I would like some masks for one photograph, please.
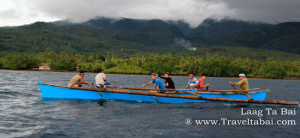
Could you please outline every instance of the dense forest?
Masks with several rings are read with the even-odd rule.
[[[0,28],[0,69],[30,69],[45,63],[50,64],[51,70],[62,71],[73,71],[78,67],[84,71],[95,72],[98,68],[102,68],[109,73],[121,73],[148,74],[152,72],[161,73],[169,73],[175,75],[184,75],[188,73],[194,73],[198,75],[204,73],[209,76],[228,77],[235,76],[241,72],[246,73],[248,77],[282,78],[289,77],[300,77],[300,23],[294,22],[281,23],[275,25],[262,23],[248,22],[226,19],[220,20],[206,19],[200,25],[195,28],[191,28],[188,24],[183,21],[139,20],[123,18],[122,19],[100,18],[96,18],[83,23],[76,24],[64,21],[52,22],[53,23],[37,22],[32,24],[14,27],[4,27]]]
[[[136,55],[126,58],[118,58],[111,52],[107,53],[106,58],[100,55],[86,56],[79,54],[68,54],[64,52],[57,54],[53,52],[45,53],[40,52],[37,56],[32,56],[16,53],[0,58],[0,68],[5,69],[30,69],[38,66],[44,63],[50,64],[51,70],[58,71],[75,71],[77,66],[82,71],[95,72],[100,68],[104,69],[106,73],[119,73],[142,74],[148,74],[154,72],[161,74],[166,73],[177,75],[186,75],[189,73],[193,73],[197,75],[203,74],[207,74],[208,76],[223,77],[225,76],[230,77],[236,76],[240,73],[245,73],[249,77],[276,78],[295,77],[300,78],[300,61],[284,61],[276,60],[271,58],[263,61],[255,60],[248,58],[228,58],[224,56],[212,55],[209,54],[204,58],[192,56],[185,57],[181,56],[173,56],[172,54],[158,55],[152,54],[146,57],[138,53]]]
[[[241,51],[249,50],[256,51],[266,51],[263,53],[272,53],[265,57],[262,53],[255,55],[259,60],[261,58],[266,59],[271,57],[276,58],[285,58],[287,54],[277,53],[280,52],[294,53],[293,58],[296,54],[296,60],[299,56],[300,50],[300,23],[296,22],[283,23],[275,25],[269,24],[248,22],[225,19],[218,21],[211,19],[206,19],[197,28],[192,28],[186,23],[182,21],[170,21],[168,22],[160,20],[144,20],[126,19],[96,18],[83,23],[75,24],[60,21],[51,23],[37,22],[32,24],[14,27],[4,27],[0,28],[0,54],[15,52],[30,54],[36,54],[40,52],[47,52],[52,51],[56,53],[65,52],[69,54],[74,53],[93,55],[99,54],[104,55],[109,51],[113,52],[120,57],[125,57],[134,55],[139,52],[144,55],[157,54],[166,54],[170,53],[176,56],[187,56],[191,55],[196,56],[207,52],[221,54],[223,53],[217,51],[235,51],[228,56],[239,57],[248,57],[252,56],[244,52],[247,55],[233,55]]]

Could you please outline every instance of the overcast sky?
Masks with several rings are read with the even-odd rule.
[[[0,26],[11,26],[27,24],[39,21],[45,21],[45,22],[68,19],[74,22],[82,22],[98,16],[113,17],[117,18],[121,17],[139,19],[151,19],[174,20],[183,20],[189,23],[193,27],[198,26],[205,18],[212,18],[221,19],[225,17],[228,18],[239,19],[249,21],[255,21],[271,23],[276,23],[290,21],[300,21],[300,0],[0,0]]]

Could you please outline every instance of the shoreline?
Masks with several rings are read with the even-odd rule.
[[[19,72],[17,71],[22,72],[41,72],[58,73],[78,73],[78,71],[60,71],[44,70],[20,70],[4,69],[0,69],[0,71],[12,71]],[[298,80],[299,82],[300,78],[299,76],[299,78],[295,77],[288,77],[286,78],[280,79],[264,78],[246,78],[249,79],[258,79],[275,80]],[[151,75],[149,74],[140,74],[136,73],[138,74],[132,73],[105,73],[105,74],[122,75],[134,75],[139,76],[137,75],[144,76]],[[220,78],[231,79],[229,78],[235,79],[239,77],[217,77],[207,76],[207,78]],[[175,77],[188,77],[188,75],[170,75],[172,78],[172,76]],[[85,72],[87,73],[91,73],[96,74],[96,72]],[[195,75],[195,77],[201,77],[196,75]]]

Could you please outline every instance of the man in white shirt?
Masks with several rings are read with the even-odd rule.
[[[106,82],[107,80],[106,76],[101,68],[97,71],[100,72],[96,75],[95,80],[97,88],[104,88],[102,87],[106,88],[108,85],[108,87],[112,87],[116,85],[113,83],[108,83]],[[114,87],[113,89],[115,89]]]

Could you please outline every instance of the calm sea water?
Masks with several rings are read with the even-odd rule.
[[[120,101],[98,101],[43,99],[42,100],[40,90],[37,84],[39,80],[45,83],[61,85],[67,85],[68,81],[76,74],[72,73],[25,72],[24,72],[22,71],[0,71],[1,80],[0,83],[0,138],[13,137],[26,137],[30,138],[39,137],[276,137],[280,138],[285,137],[300,137],[300,111],[298,106],[268,105],[257,104],[227,103],[197,103],[175,104],[144,103]],[[250,87],[263,89],[270,88],[272,92],[267,95],[266,100],[285,100],[300,101],[300,81],[288,80],[273,80],[249,79]],[[120,75],[107,75],[110,82],[116,83],[120,86],[135,87],[142,87],[141,84],[151,80],[150,76]],[[260,119],[287,122],[296,123],[289,125],[235,125],[227,121],[223,124],[225,119],[232,120],[245,120],[249,119],[256,120]],[[207,78],[205,82],[211,83],[210,89],[232,89],[228,82],[231,81],[238,81],[238,79],[218,78]],[[177,88],[183,88],[187,84],[188,77],[172,77],[175,83]],[[219,120],[222,125],[197,125],[196,120]],[[247,111],[258,112],[262,109],[262,118],[255,115],[241,115]],[[84,77],[86,81],[93,82],[96,74],[88,74]],[[291,111],[291,115],[282,115],[280,110],[287,110]],[[267,110],[277,111],[277,115],[273,114],[268,115]],[[193,124],[187,126],[187,118],[192,119]]]

